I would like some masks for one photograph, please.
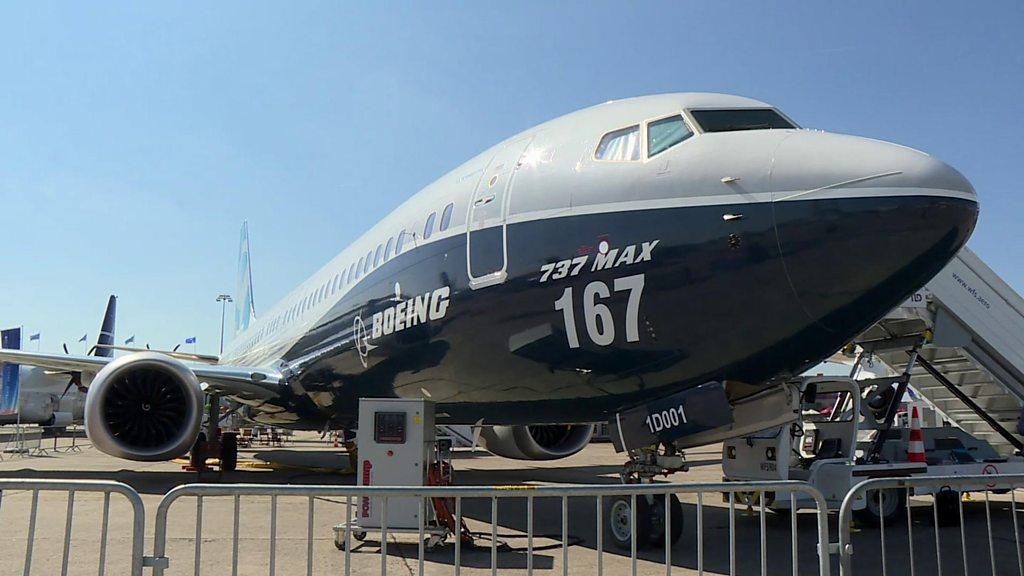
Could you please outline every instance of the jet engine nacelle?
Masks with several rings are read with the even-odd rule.
[[[43,427],[65,428],[72,425],[74,423],[73,416],[70,412],[65,412],[57,411],[52,413],[49,419],[41,424]]]
[[[27,390],[23,388],[18,403],[18,409],[21,423],[38,423],[45,422],[51,418],[57,407],[56,395]]]
[[[508,458],[524,460],[553,460],[567,457],[579,452],[589,443],[594,431],[594,426],[590,424],[553,425],[501,426],[485,427],[481,430],[480,437],[481,442],[486,449],[494,454]]]
[[[88,437],[97,448],[108,455],[136,461],[159,461],[172,459],[186,453],[194,444],[198,436],[203,417],[204,395],[193,371],[176,359],[154,352],[138,352],[118,358],[101,369],[92,382],[86,395],[85,426]]]

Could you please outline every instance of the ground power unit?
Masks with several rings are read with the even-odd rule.
[[[360,400],[357,436],[358,461],[356,473],[358,486],[389,486],[420,487],[429,485],[428,475],[437,458],[434,409],[433,402],[421,399],[384,399],[364,398]],[[419,501],[413,497],[388,497],[386,519],[383,499],[374,497],[361,497],[356,506],[355,519],[335,527],[336,545],[343,550],[348,534],[361,541],[367,533],[381,531],[384,525],[388,533],[418,533],[421,524]],[[431,536],[433,544],[444,540],[448,530],[438,527],[433,506],[426,503],[423,507],[425,532]]]

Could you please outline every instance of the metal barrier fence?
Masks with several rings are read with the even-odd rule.
[[[60,575],[66,576],[69,569],[72,532],[75,513],[75,494],[81,492],[103,494],[102,519],[100,525],[100,541],[98,553],[98,575],[104,576],[107,566],[107,550],[110,515],[110,494],[119,494],[126,499],[132,510],[130,544],[130,572],[132,576],[141,576],[143,567],[144,522],[145,516],[142,500],[136,491],[121,482],[77,480],[72,481],[0,479],[0,524],[8,534],[16,522],[4,515],[4,501],[8,501],[8,512],[11,506],[9,502],[14,495],[20,492],[30,493],[31,501],[29,507],[25,552],[22,572],[24,576],[31,575],[34,549],[36,543],[40,493],[46,492],[63,493],[67,495]],[[15,561],[14,555],[5,554],[5,561]]]
[[[381,503],[380,571],[383,576],[388,573],[388,535],[387,514],[389,501],[416,499],[419,522],[416,573],[423,575],[427,530],[423,523],[424,510],[434,498],[453,499],[455,527],[463,524],[464,501],[476,499],[490,502],[490,574],[498,574],[498,501],[521,500],[526,510],[526,574],[533,575],[535,501],[552,498],[560,500],[561,520],[560,547],[562,575],[570,573],[569,557],[570,537],[569,498],[593,498],[597,517],[594,567],[587,567],[586,571],[604,575],[605,503],[617,498],[628,498],[631,510],[636,510],[638,499],[660,496],[663,503],[664,573],[670,575],[673,567],[672,524],[673,510],[668,495],[687,494],[696,495],[696,571],[704,574],[705,544],[704,540],[705,496],[711,494],[723,498],[728,507],[729,574],[736,574],[737,557],[736,540],[737,534],[736,515],[744,506],[739,503],[751,494],[755,495],[759,514],[760,574],[768,575],[768,552],[766,533],[766,495],[785,494],[795,506],[798,493],[810,499],[816,508],[816,571],[823,576],[829,574],[827,506],[822,494],[808,484],[798,482],[747,482],[741,483],[549,486],[539,487],[514,486],[504,487],[432,487],[428,488],[274,485],[246,485],[193,484],[176,487],[164,497],[157,509],[153,556],[149,561],[156,576],[162,575],[168,566],[168,519],[171,507],[182,498],[194,497],[196,501],[193,574],[201,574],[203,551],[203,510],[205,498],[232,497],[231,575],[239,574],[240,501],[243,496],[270,498],[269,526],[266,538],[269,556],[266,573],[275,576],[277,569],[278,537],[278,499],[291,497],[306,498],[305,556],[307,576],[314,573],[314,521],[317,501],[328,498],[343,499],[348,520],[362,498],[377,498]],[[637,516],[629,512],[630,573],[638,574]],[[791,539],[788,559],[792,561],[792,574],[798,574],[797,514],[790,514]],[[352,532],[345,530],[343,541],[338,543],[344,554],[344,575],[352,572]],[[453,571],[458,576],[463,568],[462,539],[455,533]],[[407,565],[402,571],[412,571]],[[486,570],[487,566],[474,566]]]
[[[859,570],[864,573],[887,575],[892,567],[888,550],[891,540],[906,541],[907,563],[896,573],[913,575],[920,574],[1005,574],[1013,572],[1024,576],[1024,562],[1018,529],[1016,490],[1024,486],[1024,475],[981,475],[973,476],[911,477],[867,480],[854,487],[843,501],[838,521],[840,566],[842,576],[853,576]],[[853,540],[856,511],[862,504],[875,506],[891,516],[889,521],[877,522],[879,547],[856,559]],[[918,518],[933,526],[930,536],[914,535],[914,510],[927,514],[927,505],[912,506],[911,497],[931,498],[930,518]],[[980,502],[973,503],[966,517],[964,502],[973,493],[984,493],[984,541],[988,547],[982,545],[980,532],[969,529],[970,520],[980,524]],[[1008,553],[1005,546],[996,546],[995,539],[1010,540],[1004,534],[1012,529],[1014,550]],[[930,547],[934,540],[934,557],[915,555],[915,551]],[[943,546],[943,540],[948,541],[958,536],[954,546]],[[896,522],[906,522],[905,531],[895,527]],[[1004,522],[1006,526],[999,525],[994,536],[993,522]],[[863,546],[871,535],[861,532]],[[1003,508],[1003,519],[998,516],[996,506]],[[954,550],[960,558],[950,559]],[[988,562],[983,561],[987,551]],[[943,551],[947,552],[944,564]]]
[[[427,548],[424,510],[439,498],[449,499],[457,528],[467,518],[490,526],[475,536],[490,543],[470,550],[456,531],[450,570],[457,576],[466,571],[506,573],[498,558],[507,551],[498,538],[525,538],[525,574],[534,574],[534,551],[560,551],[561,573],[640,573],[641,561],[645,572],[672,573],[674,551],[689,570],[737,573],[738,568],[763,574],[829,573],[827,504],[819,491],[801,482],[747,482],[739,483],[474,487],[387,487],[193,484],[176,487],[163,497],[156,511],[152,557],[144,555],[145,513],[140,495],[126,484],[104,481],[0,480],[0,525],[4,525],[4,537],[11,537],[12,516],[27,517],[23,576],[32,574],[34,549],[42,531],[60,531],[59,508],[40,506],[40,493],[50,492],[66,494],[60,574],[83,571],[82,560],[71,560],[72,548],[80,552],[84,549],[78,539],[72,546],[72,526],[81,536],[84,522],[75,520],[77,493],[102,494],[102,519],[99,523],[98,575],[108,572],[107,544],[111,521],[124,526],[130,549],[128,560],[132,576],[141,576],[147,567],[157,576],[163,576],[173,561],[175,573],[230,573],[252,574],[256,568],[274,576],[279,569],[295,574],[305,559],[305,574],[325,573],[321,562],[314,570],[314,538],[324,545],[322,531],[315,531],[315,522],[351,520],[362,498],[379,499],[381,512],[379,552],[361,556],[362,565],[353,567],[352,530],[334,542],[344,552],[330,554],[332,563],[343,563],[345,575],[367,571],[366,561],[378,562],[382,576],[389,572],[388,507],[410,502],[418,508],[419,528],[403,532],[417,535],[415,568],[401,550],[411,545],[397,543],[402,572],[424,574]],[[794,510],[799,496],[802,506],[815,506],[814,514],[799,514],[816,525],[814,540],[798,546],[797,513],[785,517],[790,530],[767,530],[767,507],[787,499]],[[638,526],[637,502],[650,502],[663,531],[654,536]],[[209,554],[224,564],[216,567],[203,563],[204,542],[218,542],[211,532],[229,523],[231,534]],[[242,498],[269,500],[268,513],[242,515]],[[676,543],[675,520],[695,521],[694,539]],[[130,516],[111,516],[111,494],[122,494],[131,508]],[[269,520],[265,536],[245,537],[246,552],[239,553],[242,528],[259,528]],[[194,524],[169,522],[172,506],[194,515]],[[279,509],[285,509],[288,521],[305,523],[305,528],[281,532]],[[36,573],[56,573],[56,553],[37,565]],[[608,525],[607,510],[625,506],[625,521]],[[664,537],[659,550],[641,550],[637,540]],[[627,549],[613,555],[605,550],[606,541],[613,537],[620,546],[628,536]],[[535,526],[560,523],[560,529],[550,534],[535,534]],[[549,573],[557,569],[555,557],[537,556],[549,561],[538,569]],[[335,515],[316,510],[325,499],[338,507]],[[498,525],[517,524],[515,535],[499,534]],[[687,496],[687,512],[668,495]],[[195,508],[175,506],[182,498],[195,498]],[[304,502],[304,506],[281,508],[279,500]],[[570,529],[588,531],[589,542],[573,535]],[[525,524],[506,520],[525,511]],[[253,545],[259,545],[268,554],[255,558]],[[570,558],[570,548],[581,544],[593,550],[577,549]],[[756,519],[758,549],[751,534]],[[204,530],[204,504],[207,508],[208,531]],[[738,551],[739,534],[748,544]],[[745,509],[749,522],[739,522]],[[801,549],[807,562],[798,562]],[[279,563],[282,549],[288,559]],[[534,540],[554,542],[539,546]],[[171,537],[185,528],[184,536]],[[173,554],[167,547],[174,540]]]

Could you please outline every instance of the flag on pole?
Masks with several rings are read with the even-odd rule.
[[[84,334],[83,335],[78,341],[79,342],[86,342],[87,340],[87,334],[88,333]]]
[[[29,336],[29,341],[39,341],[40,339],[41,333],[36,333]]]
[[[189,337],[185,339],[185,343],[188,344],[195,344],[196,342],[196,338],[194,335],[193,337]]]
[[[135,335],[132,335],[124,341],[125,346],[126,345],[131,344],[135,342]]]

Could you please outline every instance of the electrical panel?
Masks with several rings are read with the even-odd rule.
[[[357,473],[358,486],[427,486],[427,473],[435,452],[434,403],[423,399],[384,399],[360,398],[357,438],[359,462]],[[416,498],[396,498],[388,498],[387,527],[397,529],[418,527],[418,503]],[[366,528],[379,528],[382,520],[383,501],[379,498],[363,497],[358,504],[357,517],[360,526]]]

